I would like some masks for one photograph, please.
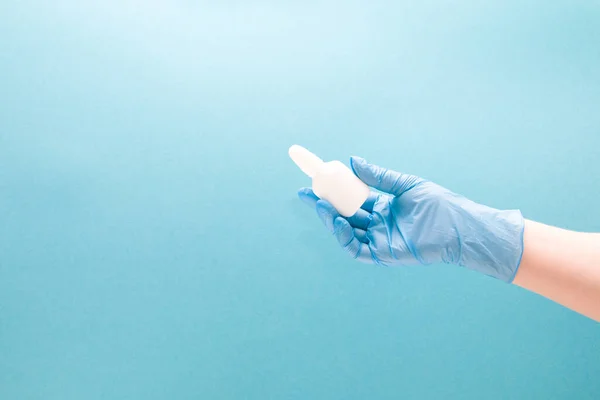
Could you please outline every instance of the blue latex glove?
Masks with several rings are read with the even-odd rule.
[[[309,187],[299,190],[299,197],[306,203],[315,208],[319,216],[329,231],[335,235],[340,245],[354,258],[364,262],[390,266],[425,265],[435,263],[445,263],[463,266],[507,282],[512,281],[520,264],[523,248],[524,219],[518,210],[502,211],[475,203],[436,184],[418,177],[397,172],[369,164],[363,158],[351,157],[351,165],[354,173],[365,183],[383,193],[373,191],[361,209],[353,217],[343,218],[329,202],[319,199]]]

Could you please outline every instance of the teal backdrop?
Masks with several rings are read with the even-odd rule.
[[[0,5],[0,398],[5,400],[158,399],[600,399],[600,325],[527,291],[448,265],[390,270],[355,263],[343,253],[312,211],[295,198],[297,189],[310,183],[286,156],[289,145],[299,143],[330,160],[359,155],[384,166],[426,177],[475,200],[499,208],[520,208],[526,217],[574,230],[600,231],[600,4],[596,1],[241,1],[2,1]]]

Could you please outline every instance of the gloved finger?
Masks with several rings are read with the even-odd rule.
[[[404,174],[374,165],[359,157],[351,157],[351,165],[354,172],[363,182],[372,187],[383,192],[398,196],[410,189],[420,182],[421,178],[412,175]]]
[[[360,242],[368,244],[369,243],[369,239],[368,239],[366,230],[361,229],[357,228],[354,228],[354,234],[355,236]]]
[[[355,214],[347,219],[351,226],[355,228],[367,229],[372,219],[372,215],[368,212],[360,208]]]
[[[316,204],[319,199],[314,193],[312,189],[310,188],[304,187],[306,188],[301,188],[298,192],[298,197],[306,204],[312,208],[316,208]]]
[[[370,213],[360,208],[353,216],[348,219],[350,223],[353,227],[357,227],[362,229],[366,229],[370,223],[371,219]],[[315,208],[317,203],[320,199],[314,192],[311,188],[306,187],[302,188],[298,191],[298,196],[304,203],[313,208]],[[369,202],[370,198],[364,203]]]
[[[372,191],[367,199],[363,204],[361,207],[364,210],[370,213],[374,210],[374,206],[380,195],[380,194],[377,193]]]
[[[380,262],[374,259],[372,253],[368,244],[362,243],[361,243],[358,254],[355,257],[355,259],[361,262],[371,264],[381,264]]]
[[[324,200],[318,200],[316,204],[316,210],[319,217],[330,233],[334,233],[334,220],[339,217],[341,218],[340,214],[337,211],[330,203]]]
[[[377,263],[372,254],[368,244],[363,243],[357,238],[356,234],[357,230],[352,228],[344,218],[339,217],[335,219],[335,233],[338,241],[342,248],[343,248],[355,259],[364,263],[372,264]]]
[[[366,245],[359,241],[356,237],[353,229],[346,219],[339,217],[334,220],[334,233],[341,247],[347,251],[353,258],[357,258],[361,252],[361,247]]]

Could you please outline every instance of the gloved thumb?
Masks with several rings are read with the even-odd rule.
[[[413,175],[404,174],[371,164],[361,157],[351,157],[351,166],[356,176],[366,184],[380,191],[398,196],[410,189],[423,180]]]

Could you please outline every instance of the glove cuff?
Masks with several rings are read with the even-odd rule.
[[[459,264],[465,267],[509,283],[513,281],[520,265],[524,249],[524,218],[519,210],[495,210],[488,208],[480,215],[478,227],[473,236],[469,235],[464,237],[464,251]]]

